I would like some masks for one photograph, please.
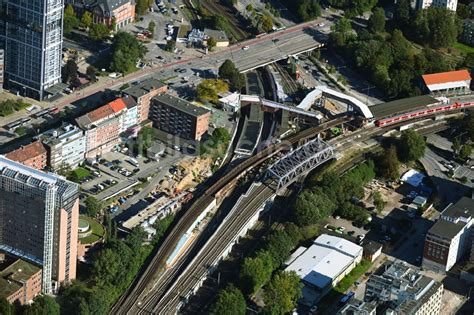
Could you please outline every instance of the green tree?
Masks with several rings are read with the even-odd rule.
[[[218,94],[223,93],[229,90],[228,84],[222,80],[216,79],[205,79],[197,86],[196,90],[198,99],[205,102],[206,101],[216,104],[218,103]]]
[[[289,272],[280,272],[273,276],[271,280],[265,289],[264,294],[264,299],[265,303],[264,314],[281,315],[290,313],[297,303],[298,299],[302,297],[302,290],[303,286],[298,275],[293,271]]]
[[[271,17],[265,14],[260,17],[259,25],[260,24],[262,29],[264,32],[268,32],[272,30],[273,26],[273,21]]]
[[[376,8],[375,8],[373,13],[369,19],[368,24],[369,30],[374,33],[384,32],[385,28],[386,21],[385,18],[385,12],[383,8],[378,7]]]
[[[82,16],[81,19],[81,25],[86,28],[90,28],[93,23],[93,19],[92,15],[89,11],[85,11]]]
[[[100,214],[103,208],[103,204],[102,201],[99,200],[92,196],[88,196],[85,200],[84,203],[86,210],[86,214],[92,217],[94,217],[98,214]]]
[[[207,46],[211,51],[215,46],[216,48],[217,43],[216,39],[212,37],[210,37],[207,41]]]
[[[211,308],[210,313],[212,315],[246,315],[246,302],[244,297],[241,291],[237,288],[231,285],[224,289],[220,291],[216,301]]]
[[[141,16],[146,14],[148,12],[149,8],[152,3],[153,0],[137,0],[136,3],[135,10],[137,14]]]
[[[138,154],[146,154],[146,151],[151,147],[152,147],[156,139],[156,131],[154,128],[145,126],[141,129],[140,130],[137,137],[136,144],[136,150]]]
[[[5,297],[0,297],[0,314],[5,315],[12,315],[13,313],[13,306],[7,301]]]
[[[150,33],[151,33],[151,36],[152,38],[155,31],[156,25],[154,21],[150,21],[148,25],[148,28],[147,28]]]
[[[62,69],[62,81],[65,83],[70,83],[76,79],[77,79],[78,75],[78,67],[75,61],[71,59],[69,59],[66,63],[66,64]]]
[[[460,159],[465,161],[466,160],[469,158],[470,158],[472,151],[472,146],[469,144],[463,144],[459,152],[459,157]]]
[[[462,146],[462,145],[458,137],[455,137],[452,143],[451,149],[452,148],[454,156],[458,156],[459,153]]]
[[[77,17],[73,7],[70,3],[65,7],[64,13],[63,32],[66,36],[70,34],[73,28],[76,28],[79,24],[80,23],[78,18]]]
[[[425,150],[426,144],[424,138],[418,133],[411,129],[409,129],[402,132],[402,134],[400,138],[399,155],[403,161],[409,162],[410,161],[415,161],[423,157]]]
[[[462,3],[458,3],[457,6],[456,13],[459,18],[463,20],[471,18],[472,14],[472,12],[469,6]]]
[[[167,40],[167,42],[164,48],[165,51],[172,52],[175,50],[176,46],[176,41],[174,40]]]
[[[309,224],[313,224],[317,223],[320,219],[324,218],[330,215],[335,211],[336,207],[335,203],[326,195],[322,189],[316,189],[312,190],[306,189],[301,193],[299,194],[294,206],[294,210],[295,222],[300,226],[304,226]]]
[[[226,59],[223,64],[219,67],[218,71],[219,77],[230,80],[230,79],[232,76],[237,70],[234,63],[231,60],[227,59]]]
[[[396,21],[402,25],[403,26],[409,25],[408,24],[410,20],[410,9],[411,5],[410,4],[410,0],[398,0],[396,4],[394,15],[394,21]]]
[[[396,146],[392,146],[385,150],[379,157],[378,162],[379,160],[378,171],[380,176],[387,179],[396,180],[399,176],[399,166],[400,164],[398,160]]]
[[[123,73],[127,73],[131,72],[136,69],[136,65],[138,61],[144,57],[147,50],[145,46],[141,43],[133,36],[125,32],[118,32],[115,37],[112,47],[112,52],[111,70]]]
[[[60,308],[59,304],[55,300],[55,299],[49,296],[44,295],[40,295],[35,298],[33,304],[25,308],[23,314],[26,315],[60,315]]]
[[[108,36],[110,32],[106,25],[101,23],[95,23],[91,25],[89,29],[89,36],[94,40],[99,41],[103,39]]]
[[[385,207],[387,203],[382,197],[381,193],[378,191],[376,191],[373,195],[373,201],[376,209],[378,213],[381,213]]]
[[[253,6],[251,6],[253,5],[249,3],[246,7],[246,11],[250,12],[254,10]]]
[[[91,80],[94,82],[97,81],[97,75],[96,77],[97,71],[97,69],[93,66],[89,65],[86,70],[86,74],[89,78]]]
[[[248,295],[252,295],[270,279],[273,269],[272,261],[272,257],[270,253],[266,251],[259,251],[255,258],[249,257],[245,258],[241,267],[240,274],[241,289]]]

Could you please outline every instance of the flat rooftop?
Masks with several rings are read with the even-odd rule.
[[[458,235],[461,230],[465,227],[466,223],[460,221],[460,222],[456,223],[448,221],[443,219],[439,219],[430,229],[427,234],[432,234],[443,237],[444,238],[451,239]]]
[[[422,95],[409,98],[406,98],[388,102],[377,104],[369,108],[375,118],[377,119],[394,115],[394,114],[407,112],[438,103],[440,102],[436,99],[427,95]]]
[[[180,111],[191,116],[197,117],[208,114],[211,112],[209,110],[203,107],[197,106],[183,99],[173,96],[169,94],[161,94],[152,98],[161,103]]]
[[[474,200],[470,198],[464,197],[462,197],[459,201],[454,204],[450,204],[442,213],[443,215],[455,218],[459,218],[461,217],[466,218],[470,218],[474,217]]]
[[[150,91],[164,87],[166,84],[154,78],[148,78],[122,91],[124,93],[131,96],[135,98],[138,98],[143,96],[149,93]]]
[[[21,283],[29,279],[42,269],[38,267],[21,259],[18,259],[2,271],[0,273],[0,297],[7,297],[21,288]]]

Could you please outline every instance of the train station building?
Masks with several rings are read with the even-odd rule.
[[[457,70],[459,71],[454,71],[422,75],[423,87],[426,92],[430,94],[444,95],[447,94],[462,94],[470,92],[471,76],[469,70]]]

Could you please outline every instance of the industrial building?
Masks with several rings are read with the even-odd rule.
[[[210,111],[202,107],[194,105],[183,99],[167,94],[161,94],[152,98],[150,113],[150,119],[152,120],[155,127],[166,132],[180,137],[184,139],[196,140],[200,140],[202,136],[207,132],[209,125],[209,120],[211,115]]]
[[[472,245],[470,238],[473,229],[472,226],[474,222],[474,200],[463,196],[456,204],[449,204],[442,212],[438,220],[431,228],[426,235],[423,256],[423,260],[422,264],[423,268],[439,272],[445,272],[449,270],[465,255],[470,251]]]
[[[366,284],[365,295],[364,299],[367,301],[378,302],[377,313],[384,314],[398,314],[435,315],[440,314],[441,305],[441,301],[443,293],[443,284],[429,277],[423,275],[417,270],[411,268],[406,264],[402,262],[390,262],[379,272],[370,276]]]
[[[5,83],[10,88],[14,88],[20,95],[35,98],[41,100],[55,93],[48,89],[61,82],[62,39],[63,35],[62,26],[64,1],[54,1],[38,0],[32,1],[0,0],[0,7],[1,15],[10,17],[0,19],[0,48],[5,50]]]
[[[77,167],[84,160],[86,149],[86,138],[82,129],[68,123],[64,123],[61,127],[56,129],[50,130],[42,134],[40,138],[46,148],[48,155],[48,166],[53,170],[58,170],[66,166],[73,168]]]
[[[0,219],[0,252],[5,253],[41,266],[42,270],[42,292],[48,294],[55,292],[61,283],[68,283],[76,277],[76,261],[77,253],[79,202],[78,195],[79,189],[78,185],[70,182],[54,174],[42,172],[0,156]]]
[[[429,74],[422,75],[422,80],[423,84],[422,88],[428,93],[437,95],[452,94],[457,94],[470,92],[471,76],[468,70],[459,70],[457,71],[452,71],[439,73]]]
[[[303,247],[298,248],[291,256],[284,271],[292,271],[296,272],[304,284],[314,289],[322,296],[326,294],[330,289],[338,284],[362,259],[363,250],[362,247],[355,244],[342,238],[323,234],[314,240],[313,244],[309,248]]]

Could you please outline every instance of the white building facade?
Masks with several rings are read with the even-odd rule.
[[[426,9],[432,6],[445,8],[455,12],[457,9],[457,0],[418,0],[417,4],[417,8],[420,9]]]

